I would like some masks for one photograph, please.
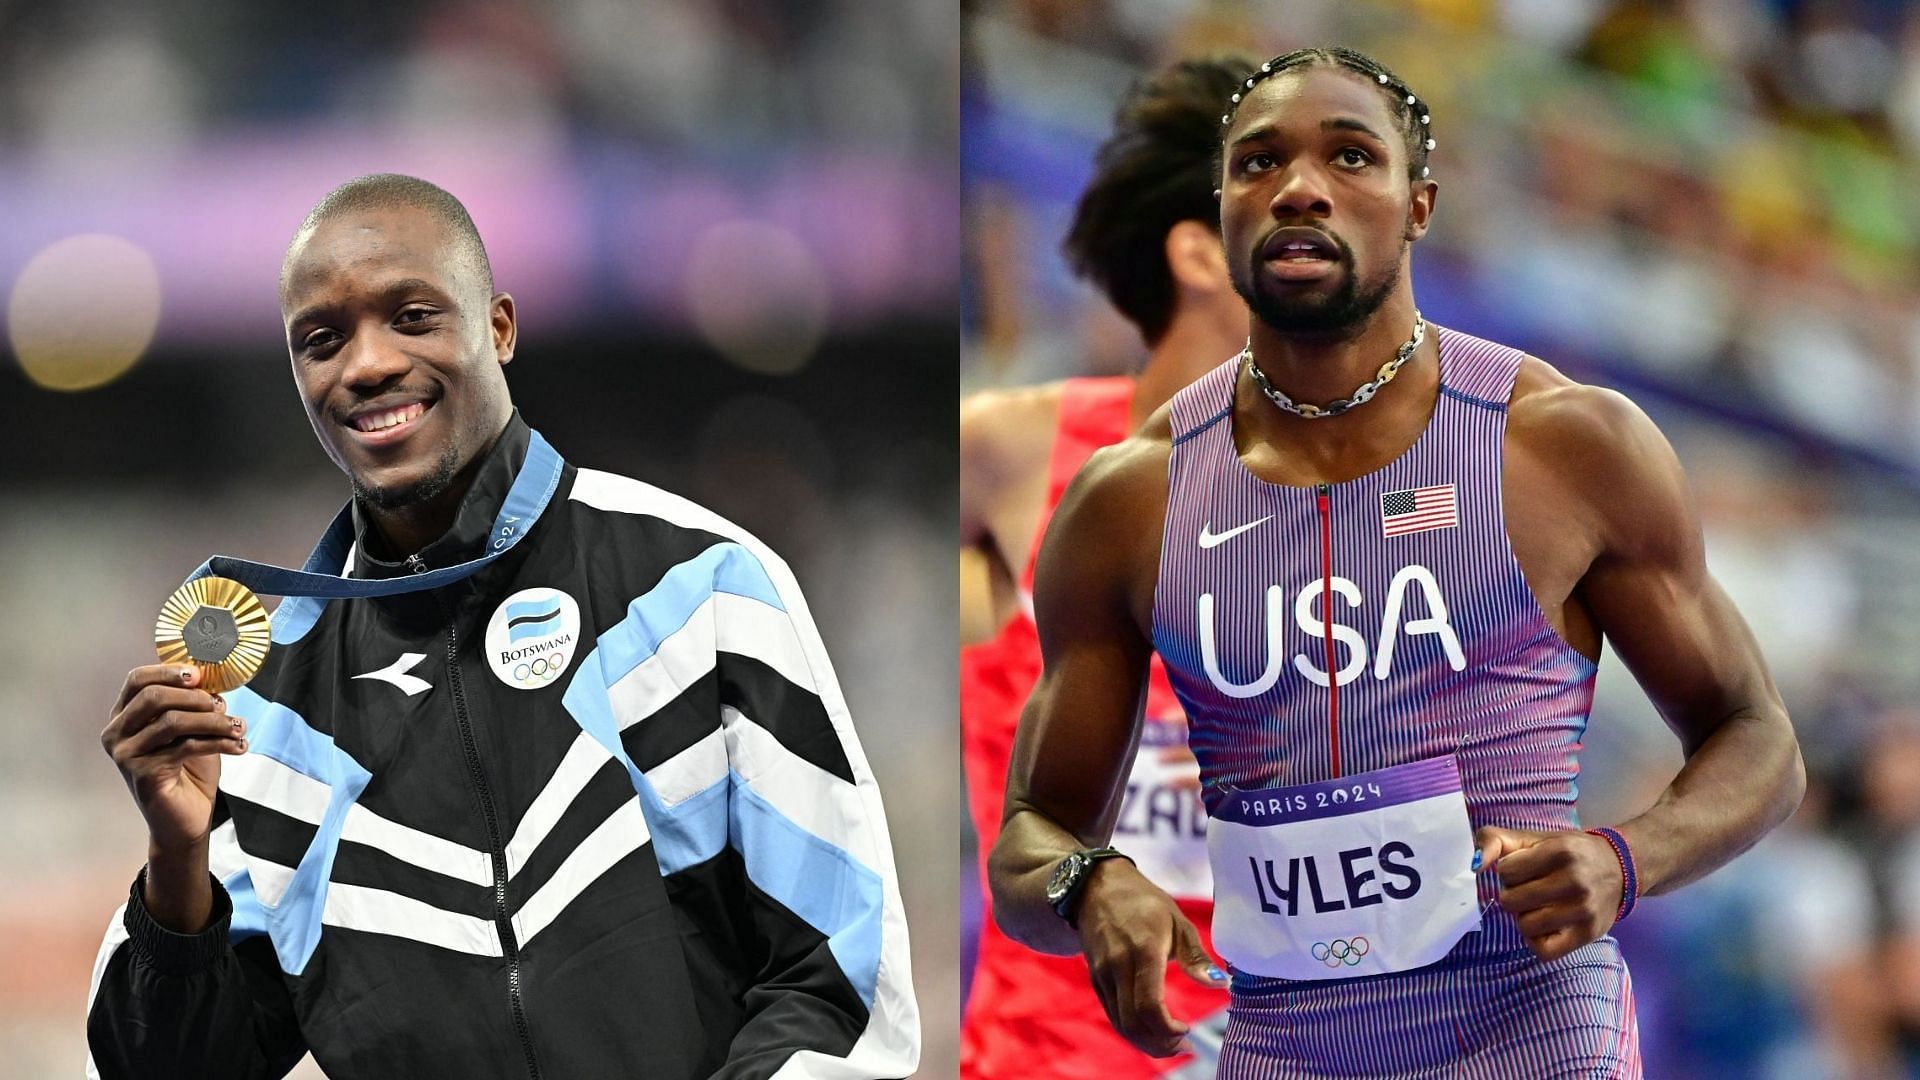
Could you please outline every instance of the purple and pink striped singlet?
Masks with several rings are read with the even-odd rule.
[[[1169,496],[1153,616],[1154,643],[1186,712],[1210,804],[1225,791],[1302,784],[1451,754],[1457,759],[1471,824],[1546,830],[1576,829],[1577,756],[1592,699],[1596,668],[1552,629],[1525,582],[1504,528],[1501,482],[1506,409],[1521,352],[1434,326],[1440,354],[1441,390],[1431,420],[1414,444],[1389,465],[1352,481],[1314,487],[1277,486],[1252,475],[1235,450],[1231,417],[1239,360],[1225,363],[1174,396]],[[1218,1075],[1224,1079],[1354,1076],[1530,1078],[1640,1076],[1630,978],[1613,939],[1606,937],[1552,963],[1535,958],[1498,902],[1491,873],[1479,880],[1483,922],[1438,963],[1396,974],[1307,983],[1234,975],[1232,1012]]]

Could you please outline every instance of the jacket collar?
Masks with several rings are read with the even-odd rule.
[[[516,409],[475,475],[448,531],[421,550],[413,560],[389,561],[374,553],[388,550],[357,498],[351,502],[356,549],[353,578],[385,578],[454,565],[480,556],[495,519],[526,458],[532,432]]]

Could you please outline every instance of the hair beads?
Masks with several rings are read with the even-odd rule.
[[[1342,47],[1297,50],[1278,56],[1264,63],[1248,77],[1231,97],[1227,111],[1220,117],[1223,129],[1230,124],[1238,106],[1259,82],[1276,74],[1318,64],[1333,64],[1371,78],[1376,84],[1389,91],[1409,154],[1409,174],[1421,179],[1431,176],[1426,156],[1438,146],[1430,132],[1431,120],[1430,111],[1421,111],[1418,97],[1396,76],[1377,61],[1356,51]]]

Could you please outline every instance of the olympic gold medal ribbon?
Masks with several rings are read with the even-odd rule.
[[[258,672],[269,652],[271,637],[269,616],[257,596],[243,584],[224,577],[208,576],[189,581],[176,590],[163,605],[155,629],[155,646],[162,662],[190,665],[200,671],[199,687],[213,693],[223,693],[242,686]]]
[[[384,597],[422,591],[461,581],[512,550],[546,508],[564,476],[565,462],[537,431],[530,431],[527,453],[496,518],[483,555],[462,563],[390,579],[359,579],[342,576],[345,559],[355,540],[350,504],[342,508],[300,571],[221,555],[209,559],[167,601],[156,624],[155,645],[162,661],[190,665],[201,671],[201,687],[219,694],[243,685],[260,671],[273,640],[270,620],[253,590],[285,598],[276,614],[290,627],[310,627],[326,600]]]

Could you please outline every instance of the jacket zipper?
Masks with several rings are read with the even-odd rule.
[[[1322,483],[1317,486],[1317,504],[1320,523],[1323,575],[1322,610],[1326,665],[1329,687],[1329,738],[1331,773],[1336,779],[1342,775],[1340,753],[1339,710],[1339,683],[1334,659],[1335,655],[1331,616],[1332,612],[1331,554],[1330,484]]]
[[[508,1001],[529,1076],[535,1080],[541,1076],[522,999],[519,946],[512,927],[507,902],[508,875],[503,844],[494,802],[480,760],[464,693],[464,686],[458,663],[458,645],[454,614],[449,605],[442,605],[447,614],[447,667],[456,723],[461,739],[467,771],[475,790],[486,829],[493,881],[495,927],[508,965]],[[406,561],[416,574],[428,570],[415,554]]]

